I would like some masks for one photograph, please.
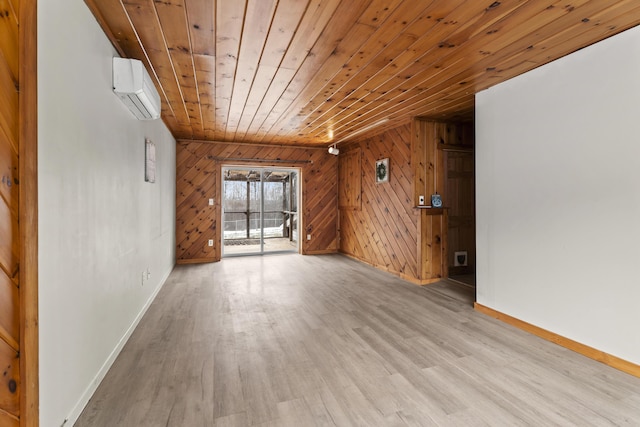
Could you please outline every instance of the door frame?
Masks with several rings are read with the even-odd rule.
[[[474,179],[474,210],[473,221],[474,235],[475,237],[476,226],[475,209],[476,203],[475,196],[475,146],[451,146],[449,147],[441,147],[442,155],[442,171],[444,191],[444,195],[445,199],[450,201],[450,191],[448,181],[448,156],[452,153],[471,155],[474,163],[473,169]],[[474,243],[473,260],[473,274],[475,278],[477,268],[476,261],[477,255]],[[449,250],[452,249],[449,240],[450,233],[447,233],[447,245],[446,262],[449,264]],[[454,266],[448,265],[447,270],[447,278],[458,282],[457,280],[451,278],[451,267]],[[449,230],[449,221],[447,224],[447,230]],[[451,216],[451,212],[449,212],[449,216]],[[460,283],[467,284],[462,282],[459,282]],[[469,254],[467,256],[469,259]]]
[[[252,169],[260,171],[262,184],[262,172],[265,170],[288,171],[296,171],[298,184],[296,189],[297,201],[297,207],[298,225],[297,223],[298,237],[295,253],[302,254],[302,235],[300,230],[303,230],[302,192],[303,173],[302,168],[288,166],[266,165],[257,165],[248,163],[246,164],[221,164],[219,169],[220,183],[218,188],[219,200],[217,216],[217,223],[220,224],[217,245],[219,249],[217,256],[218,260],[226,257],[243,256],[249,256],[284,253],[294,253],[294,251],[278,251],[264,252],[263,231],[261,231],[261,250],[258,252],[234,255],[224,255],[224,176],[225,170],[236,168],[239,169]],[[264,202],[263,186],[261,184],[261,213],[260,217],[262,222],[263,218]]]

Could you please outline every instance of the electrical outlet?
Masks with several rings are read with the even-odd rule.
[[[214,242],[213,239],[209,239],[208,242],[208,246],[211,246],[209,247],[213,246],[214,243],[212,242]]]
[[[214,205],[214,200],[215,199],[211,198],[209,200],[209,205],[212,206]]]
[[[307,234],[307,240],[310,241],[311,239],[311,234]]]

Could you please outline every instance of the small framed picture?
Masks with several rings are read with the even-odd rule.
[[[381,183],[388,182],[389,178],[389,160],[390,159],[387,158],[376,161],[376,172],[375,170],[376,178],[376,183]]]
[[[151,141],[148,138],[145,142],[145,181],[147,182],[154,183],[156,175],[156,155],[155,144]]]

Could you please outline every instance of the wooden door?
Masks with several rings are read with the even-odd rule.
[[[448,208],[448,252],[449,276],[475,273],[475,191],[474,168],[474,151],[452,150],[444,152],[445,176],[445,203]],[[456,253],[466,252],[466,262],[456,262]],[[459,257],[458,261],[463,260]]]
[[[0,0],[0,373],[0,426],[38,426],[37,381],[37,206],[36,169],[37,112],[36,47],[36,0]]]

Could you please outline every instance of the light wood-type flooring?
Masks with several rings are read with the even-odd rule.
[[[77,422],[77,427],[126,426],[444,426],[581,426],[640,425],[640,380],[473,311],[472,289],[446,282],[422,288],[340,255],[310,256],[290,254],[259,257],[228,258],[216,264],[177,266]]]

